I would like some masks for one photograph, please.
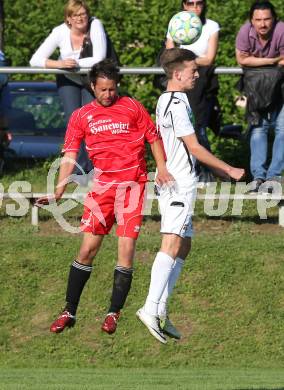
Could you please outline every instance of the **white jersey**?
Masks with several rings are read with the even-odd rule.
[[[183,136],[192,135],[195,131],[193,126],[194,120],[192,111],[190,107],[186,93],[182,92],[165,92],[160,97],[157,104],[156,113],[156,124],[161,134],[167,159],[167,170],[173,175],[179,187],[190,188],[196,183],[195,164],[195,159],[188,151],[182,139]]]

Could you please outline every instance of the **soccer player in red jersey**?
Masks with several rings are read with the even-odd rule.
[[[89,156],[94,165],[94,174],[93,187],[86,197],[81,224],[83,235],[82,243],[76,259],[71,266],[67,286],[65,309],[51,325],[50,332],[60,333],[67,327],[72,327],[76,320],[76,312],[83,289],[91,274],[93,260],[98,252],[104,237],[111,229],[117,220],[118,252],[117,264],[114,271],[113,287],[110,306],[106,317],[102,325],[102,330],[110,334],[115,332],[120,312],[124,305],[131,286],[135,247],[142,221],[143,207],[147,177],[145,156],[145,142],[150,143],[152,153],[155,159],[159,173],[156,181],[161,185],[166,184],[174,179],[168,172],[164,159],[163,147],[155,126],[145,108],[136,100],[129,97],[118,97],[117,86],[119,79],[119,69],[108,59],[94,65],[90,72],[90,81],[92,89],[96,97],[94,101],[74,111],[69,121],[63,150],[64,156],[61,162],[57,186],[54,196],[55,200],[60,199],[64,192],[68,179],[72,173],[81,142],[85,141]],[[37,200],[38,205],[44,205],[50,201],[46,196]]]

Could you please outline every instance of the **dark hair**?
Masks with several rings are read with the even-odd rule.
[[[207,7],[206,0],[203,0],[203,4],[204,3],[202,11],[200,16],[199,17],[202,23],[203,26],[206,22],[206,17]],[[184,10],[184,5],[186,4],[187,0],[182,0],[181,3],[181,9]]]
[[[270,1],[262,0],[257,0],[259,1],[255,1],[252,5],[249,12],[249,17],[250,21],[252,20],[253,16],[255,10],[264,10],[268,9],[270,10],[272,15],[276,22],[277,18],[277,14],[273,5]]]
[[[172,48],[170,49],[165,49],[161,55],[160,59],[161,65],[165,71],[167,78],[171,80],[173,73],[174,70],[181,70],[185,67],[184,62],[187,61],[193,61],[198,57],[191,51],[186,49],[180,48]]]
[[[119,73],[119,69],[114,61],[110,59],[105,59],[93,65],[89,73],[89,81],[95,85],[98,78],[106,78],[110,80],[114,80],[117,84],[118,83],[120,78]]]

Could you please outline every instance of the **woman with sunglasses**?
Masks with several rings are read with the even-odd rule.
[[[213,111],[214,103],[218,90],[218,82],[217,77],[214,73],[214,69],[213,65],[217,53],[220,27],[215,21],[206,18],[206,13],[207,7],[206,0],[182,0],[181,5],[182,10],[194,13],[200,18],[203,26],[201,36],[195,43],[188,45],[181,45],[180,47],[190,50],[197,56],[196,63],[200,66],[199,70],[200,76],[196,83],[194,90],[188,92],[188,99],[194,113],[196,122],[196,131],[200,143],[210,151],[210,147],[206,131],[210,121],[210,117]],[[199,176],[200,186],[205,185],[214,179],[211,173],[205,166],[197,167],[200,172]],[[166,49],[176,47],[168,31],[166,42]]]
[[[65,6],[64,13],[64,23],[56,26],[36,51],[29,62],[31,66],[36,67],[66,69],[71,71],[77,69],[86,67],[89,68],[102,60],[106,57],[107,49],[107,40],[104,28],[100,20],[95,17],[91,17],[88,6],[84,0],[68,0]],[[63,103],[66,122],[68,122],[70,116],[76,109],[92,101],[94,98],[88,89],[84,78],[79,74],[72,73],[63,75],[57,75],[57,85],[59,94]],[[83,170],[88,171],[92,169],[92,164],[87,158],[87,154],[84,147],[80,152],[78,159],[79,164]],[[82,50],[87,40],[92,43],[92,53],[87,56],[82,54]],[[60,54],[58,59],[52,59],[50,58],[57,48]],[[81,169],[74,171],[77,173],[82,173]]]
[[[206,0],[199,0],[195,1],[189,0],[182,0],[181,5],[183,11],[188,11],[196,14],[201,20],[203,26],[201,35],[199,39],[194,43],[190,45],[181,45],[181,47],[193,51],[198,57],[196,61],[198,65],[203,66],[212,65],[214,62],[217,53],[218,45],[219,32],[220,28],[218,24],[214,21],[206,18]],[[166,48],[176,47],[168,32],[167,37]]]

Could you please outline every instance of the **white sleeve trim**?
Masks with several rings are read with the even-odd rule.
[[[195,131],[189,116],[189,113],[187,109],[187,105],[181,100],[180,99],[178,105],[173,102],[171,104],[170,113],[172,117],[173,125],[176,136],[177,137],[181,137],[195,133]]]

